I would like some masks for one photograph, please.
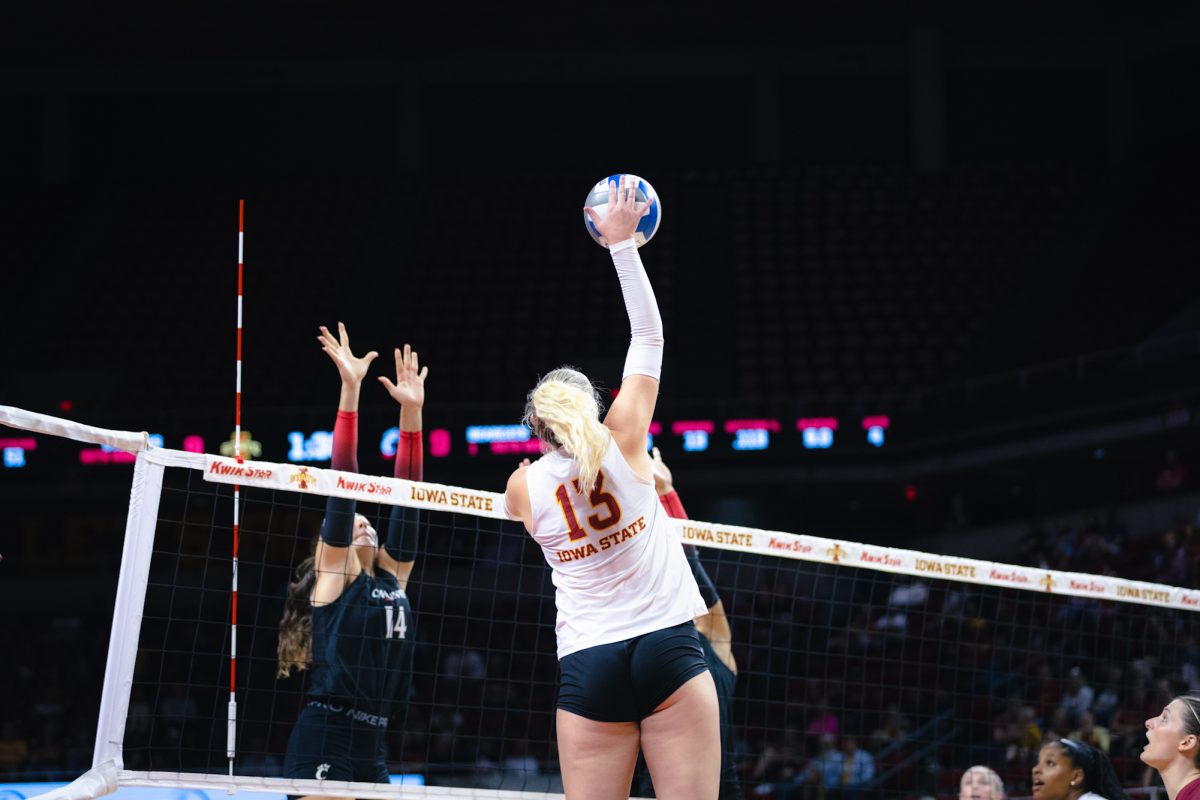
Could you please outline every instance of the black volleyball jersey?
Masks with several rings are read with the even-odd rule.
[[[309,695],[316,698],[343,700],[359,711],[387,716],[406,699],[412,668],[414,632],[411,605],[394,575],[381,571],[373,577],[363,571],[333,603],[313,606],[312,663]]]

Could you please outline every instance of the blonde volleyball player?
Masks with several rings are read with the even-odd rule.
[[[619,186],[613,181],[607,217],[587,212],[608,242],[630,320],[632,335],[619,394],[601,423],[597,393],[586,376],[571,368],[556,369],[544,376],[528,396],[524,418],[543,444],[543,454],[534,464],[517,468],[508,481],[504,500],[509,516],[522,521],[550,564],[556,589],[558,651],[560,675],[556,715],[557,736],[565,793],[570,800],[627,799],[640,745],[660,799],[717,800],[721,763],[717,694],[692,619],[707,612],[682,547],[656,495],[645,437],[657,400],[664,336],[656,299],[632,237],[639,217],[630,180]]]
[[[389,783],[385,737],[389,716],[405,701],[411,677],[414,635],[411,607],[405,591],[419,547],[416,511],[397,506],[392,509],[386,538],[381,547],[377,534],[364,516],[356,513],[356,501],[330,497],[315,554],[301,564],[291,587],[280,628],[278,676],[286,677],[292,669],[309,669],[308,699],[289,737],[283,775],[289,778]],[[346,327],[340,323],[337,338],[322,325],[319,343],[337,367],[343,383],[333,437],[332,469],[357,472],[357,419],[361,383],[377,353],[356,357],[351,351]],[[396,382],[379,378],[400,406],[400,439],[396,454],[395,477],[417,480],[422,478],[422,414],[426,368],[419,368],[417,354],[408,345],[396,350]]]
[[[1147,742],[1140,756],[1142,761],[1159,772],[1169,800],[1200,800],[1200,695],[1181,695],[1174,698],[1163,710],[1159,716],[1146,720]]]

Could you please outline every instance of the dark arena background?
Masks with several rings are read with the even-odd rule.
[[[594,182],[617,171],[645,176],[662,197],[663,226],[640,252],[658,296],[668,342],[653,435],[691,519],[929,554],[930,577],[701,547],[730,618],[739,673],[732,711],[734,759],[744,797],[856,800],[952,800],[968,766],[995,768],[1010,797],[1027,797],[1039,742],[1071,734],[1103,745],[1127,791],[1165,799],[1157,775],[1140,763],[1144,721],[1174,695],[1200,689],[1200,618],[1194,610],[956,582],[953,565],[974,559],[1042,571],[1200,589],[1200,113],[1200,9],[1187,5],[968,1],[964,3],[731,4],[389,9],[268,3],[194,11],[24,8],[0,28],[0,304],[7,340],[0,352],[0,404],[111,429],[149,432],[162,447],[218,455],[234,433],[238,202],[246,201],[242,424],[265,462],[328,467],[338,379],[315,341],[318,326],[346,322],[356,348],[382,353],[362,391],[359,471],[390,477],[397,407],[377,384],[395,346],[411,343],[427,366],[425,480],[497,493],[530,446],[520,425],[525,393],[551,367],[574,363],[609,393],[619,382],[630,328],[609,257],[585,233],[581,204]],[[0,784],[62,784],[91,768],[129,505],[132,456],[0,426]],[[548,566],[520,526],[463,513],[431,512],[411,592],[418,639],[413,694],[388,733],[392,771],[434,786],[562,793],[554,731],[554,604]],[[124,745],[129,769],[224,773],[231,509],[226,486],[179,474],[165,482]],[[277,777],[304,680],[273,678],[275,636],[289,576],[321,519],[319,500],[263,488],[245,497],[239,775]],[[821,765],[865,751],[872,773],[849,785],[824,780]]]

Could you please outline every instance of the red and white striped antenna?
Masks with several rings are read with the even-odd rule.
[[[227,754],[230,776],[234,775],[234,762],[236,751],[236,695],[237,603],[238,551],[240,508],[240,485],[235,483],[233,487],[233,532],[232,565],[231,632],[230,680],[230,698],[228,706],[227,731]],[[244,461],[241,451],[242,350],[243,306],[244,199],[240,199],[238,213],[238,268],[237,293],[236,388],[234,447],[234,455],[239,465]]]

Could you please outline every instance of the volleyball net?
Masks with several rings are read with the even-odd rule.
[[[99,429],[0,406],[0,424],[137,452],[91,771],[56,795],[83,799],[129,785],[364,797],[558,797],[562,789],[553,725],[557,673],[553,585],[540,549],[503,514],[501,495],[474,489],[151,447],[144,434]],[[729,751],[744,797],[861,799],[957,796],[961,772],[976,763],[993,766],[1015,795],[1023,792],[1039,741],[1052,735],[1102,739],[1126,784],[1138,783],[1141,722],[1165,696],[1197,680],[1200,591],[1104,576],[1076,574],[700,521],[676,521],[683,542],[697,546],[729,616],[738,671],[729,714]],[[414,612],[406,634],[416,641],[412,685],[386,730],[393,785],[281,778],[288,737],[306,698],[306,672],[279,679],[276,651],[288,584],[315,542],[328,496],[351,498],[381,532],[394,505],[421,509],[422,549],[407,591]],[[234,550],[234,486],[240,494]],[[1094,687],[1086,704],[1080,700],[1079,684]]]

